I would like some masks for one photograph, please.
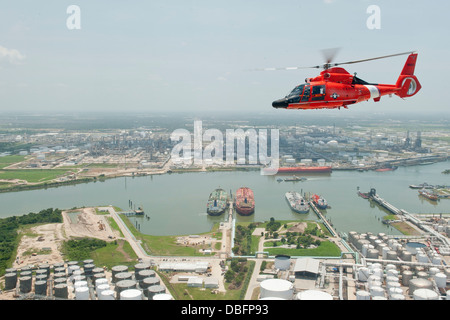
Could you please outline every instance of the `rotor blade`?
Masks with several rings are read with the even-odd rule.
[[[252,69],[248,71],[270,71],[287,70],[295,70],[302,69],[317,68],[321,68],[321,66],[312,66],[308,67],[278,67],[268,68]]]
[[[351,64],[365,62],[375,60],[382,59],[390,57],[398,56],[403,55],[414,53],[416,51],[409,51],[411,52],[407,52],[395,54],[383,56],[372,58],[365,59],[352,61],[345,62],[339,63],[334,63],[330,65],[336,66],[344,64]]]
[[[334,59],[334,58],[338,52],[339,52],[340,48],[327,48],[329,49],[325,49],[321,50],[322,53],[325,59],[326,63],[327,64],[331,63]]]

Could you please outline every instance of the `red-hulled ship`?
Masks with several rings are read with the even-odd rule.
[[[333,170],[331,166],[298,166],[296,167],[284,167],[278,168],[278,170],[271,168],[267,168],[263,169],[267,172],[286,173],[329,173]]]
[[[239,188],[236,192],[235,204],[235,208],[238,213],[242,215],[250,215],[254,212],[255,204],[254,196],[253,192],[250,188],[246,187],[241,187],[243,188]]]

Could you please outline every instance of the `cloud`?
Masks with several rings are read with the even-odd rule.
[[[25,55],[24,55],[17,50],[15,49],[9,49],[2,46],[0,46],[0,62],[3,61],[7,61],[12,64],[19,64],[25,59]]]

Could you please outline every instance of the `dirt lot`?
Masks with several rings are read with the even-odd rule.
[[[95,208],[86,208],[82,209],[69,211],[63,211],[63,223],[57,223],[42,225],[33,228],[22,236],[17,252],[17,258],[13,265],[14,269],[31,264],[35,264],[46,263],[51,264],[64,261],[59,249],[61,245],[62,241],[72,238],[83,237],[90,237],[105,240],[109,240],[118,236],[110,227],[105,218],[108,215],[95,215]]]

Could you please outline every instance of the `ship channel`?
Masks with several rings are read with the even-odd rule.
[[[265,176],[260,174],[259,170],[253,171],[175,173],[131,178],[125,177],[110,179],[103,182],[90,183],[53,188],[0,194],[0,201],[2,205],[1,217],[20,215],[30,212],[37,212],[43,208],[57,208],[66,209],[74,207],[108,205],[113,205],[123,209],[144,208],[145,215],[128,217],[142,233],[153,235],[184,235],[208,232],[214,224],[226,220],[227,214],[212,216],[208,214],[206,206],[209,196],[213,190],[220,188],[224,190],[230,195],[235,195],[237,190],[243,186],[247,186],[253,190],[255,201],[254,213],[248,216],[236,215],[237,222],[246,221],[268,221],[273,217],[278,220],[319,220],[312,210],[305,214],[300,214],[292,211],[285,199],[286,192],[295,191],[307,196],[316,194],[325,198],[328,204],[328,209],[324,211],[324,216],[338,232],[347,232],[351,231],[393,234],[401,234],[398,230],[382,223],[383,217],[388,214],[386,210],[357,195],[357,187],[362,192],[368,192],[374,187],[380,196],[397,207],[412,213],[435,214],[450,213],[450,199],[432,201],[420,195],[417,190],[408,186],[426,183],[440,185],[448,184],[448,176],[442,173],[448,166],[448,162],[441,162],[436,164],[401,167],[394,171],[381,172],[371,171],[362,172],[354,171],[334,171],[324,174],[302,174],[303,179],[283,181],[277,176]]]

